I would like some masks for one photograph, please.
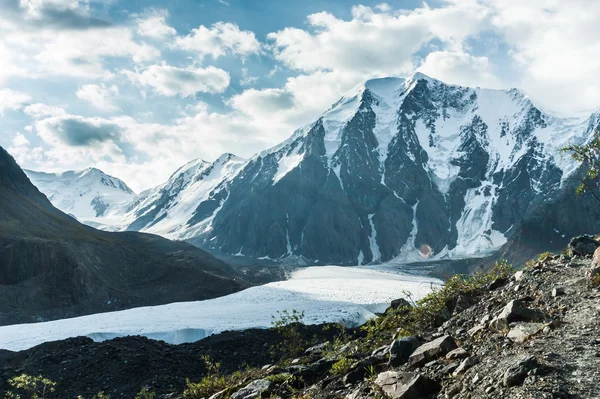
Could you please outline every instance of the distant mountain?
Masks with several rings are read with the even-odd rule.
[[[486,256],[502,248],[503,254],[527,247],[523,253],[566,244],[566,237],[600,230],[600,210],[588,197],[576,200],[568,183],[581,172],[579,165],[559,150],[568,143],[584,143],[600,125],[600,114],[569,118],[557,117],[538,109],[520,90],[494,90],[450,85],[418,73],[406,79],[398,78],[373,79],[356,86],[312,123],[297,130],[288,140],[245,161],[227,154],[212,164],[197,160],[181,168],[165,184],[139,195],[131,204],[104,221],[114,229],[144,231],[186,240],[204,248],[223,254],[304,264],[356,264]]]
[[[95,168],[89,168],[82,171],[72,171],[56,174],[24,170],[33,184],[48,197],[52,204],[66,213],[72,215],[82,222],[92,224],[99,219],[106,217],[116,212],[119,207],[129,203],[136,197],[135,193],[122,181]]]
[[[214,191],[226,187],[246,161],[232,154],[224,154],[211,163],[198,159],[190,162],[180,168],[170,177],[166,183],[142,193],[131,203],[122,218],[126,230],[142,231],[161,235],[166,237],[183,239],[193,237],[203,233],[210,223],[207,217],[199,221],[197,214],[210,210],[214,211],[225,198],[218,198],[214,196]],[[204,209],[197,209],[202,202]]]
[[[170,241],[157,236],[132,232],[114,233],[99,231],[84,225],[55,208],[31,182],[9,154],[0,147],[0,298],[0,324],[27,322],[147,305],[155,305],[178,301],[206,299],[234,292],[243,288],[236,272],[224,263],[190,244]]]

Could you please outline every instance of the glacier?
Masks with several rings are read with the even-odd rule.
[[[267,328],[271,326],[272,316],[283,310],[305,311],[304,324],[316,324],[330,322],[339,322],[351,327],[362,324],[379,312],[385,311],[392,300],[402,297],[405,290],[411,292],[413,299],[421,298],[442,282],[436,279],[415,275],[394,267],[353,267],[323,266],[305,268],[294,271],[288,280],[253,287],[237,293],[211,300],[177,303],[159,306],[144,307],[47,322],[6,326],[0,327],[0,349],[16,351],[26,349],[42,343],[80,336],[86,336],[98,341],[131,335],[140,335],[174,344],[192,342],[226,330],[240,330],[252,328]]]

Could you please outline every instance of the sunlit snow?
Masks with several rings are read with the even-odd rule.
[[[98,341],[128,335],[141,335],[175,344],[194,341],[220,331],[270,327],[273,315],[279,311],[295,309],[306,313],[304,323],[341,322],[350,326],[359,325],[388,307],[391,300],[402,297],[404,291],[410,291],[416,300],[431,291],[432,284],[439,284],[438,280],[398,273],[391,269],[376,267],[347,267],[326,266],[306,268],[296,271],[289,280],[251,288],[228,296],[204,301],[177,303],[159,306],[139,308],[48,322],[0,327],[0,349],[22,350],[44,342],[64,339],[77,336],[87,336]]]

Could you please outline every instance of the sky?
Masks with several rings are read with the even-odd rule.
[[[595,0],[435,0],[426,2],[409,0],[370,1],[327,0],[0,0],[0,145],[8,150],[24,168],[52,172],[96,167],[123,180],[137,192],[164,182],[180,165],[198,157],[211,162],[226,151],[247,158],[286,139],[296,129],[315,120],[348,90],[371,77],[406,76],[418,71],[448,83],[499,89],[518,87],[543,109],[563,114],[593,112],[600,107],[600,2]]]

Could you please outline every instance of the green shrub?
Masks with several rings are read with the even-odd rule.
[[[349,372],[352,367],[354,363],[355,362],[351,359],[347,357],[343,357],[335,363],[333,364],[331,368],[330,373],[335,376],[343,375]]]
[[[505,260],[497,263],[491,270],[485,273],[479,272],[472,276],[456,275],[452,277],[441,287],[432,287],[432,292],[418,301],[411,300],[410,293],[406,293],[409,300],[415,306],[398,308],[378,318],[372,320],[362,327],[368,334],[367,338],[377,344],[388,337],[389,333],[399,329],[399,336],[417,335],[433,327],[436,319],[444,309],[447,309],[448,305],[460,295],[467,296],[476,296],[481,295],[488,284],[498,278],[511,276],[515,271]]]
[[[156,399],[157,395],[156,392],[145,387],[144,387],[136,394],[135,399]]]
[[[305,315],[304,311],[300,312],[294,309],[291,313],[288,310],[278,311],[276,316],[272,314],[272,328],[284,337],[284,341],[272,349],[281,352],[282,357],[293,357],[301,354],[305,347],[300,330]],[[271,354],[275,356],[276,352]]]
[[[9,380],[9,385],[14,388],[28,393],[31,399],[44,399],[51,393],[55,392],[56,383],[40,375],[38,376],[31,376],[26,374],[22,374]],[[13,398],[20,399],[21,395],[8,391],[5,398]]]

